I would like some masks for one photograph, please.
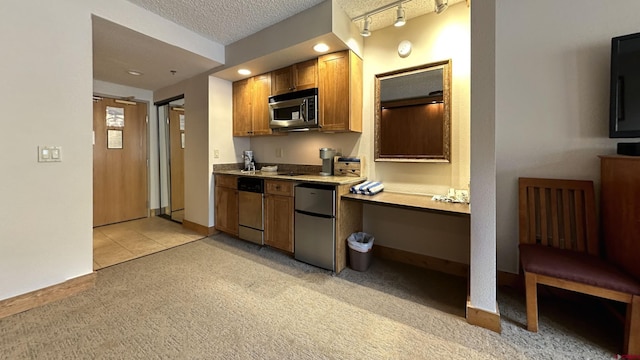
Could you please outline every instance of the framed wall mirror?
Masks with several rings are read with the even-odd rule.
[[[450,162],[451,126],[451,59],[375,75],[375,161],[406,162]]]

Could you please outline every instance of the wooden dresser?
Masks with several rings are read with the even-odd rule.
[[[601,206],[602,232],[604,238],[606,255],[607,259],[618,264],[628,272],[640,280],[640,157],[624,156],[601,156]]]

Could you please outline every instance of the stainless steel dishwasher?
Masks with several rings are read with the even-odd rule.
[[[295,186],[295,210],[294,255],[295,259],[326,269],[335,271],[335,214],[336,210],[335,197],[335,186],[306,183]]]
[[[264,246],[264,183],[263,179],[250,177],[239,177],[237,181],[238,195],[238,210],[239,238],[259,244]]]

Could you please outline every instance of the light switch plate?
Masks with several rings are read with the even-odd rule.
[[[38,146],[38,162],[62,162],[62,153],[61,146]]]

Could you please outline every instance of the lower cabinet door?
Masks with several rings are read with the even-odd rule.
[[[238,235],[238,191],[234,189],[230,188],[215,186],[215,226],[217,230],[236,236]]]
[[[266,218],[265,229],[265,245],[267,245],[290,253],[294,252],[293,232],[294,230],[294,198],[292,197],[266,194],[265,199],[265,214]]]

